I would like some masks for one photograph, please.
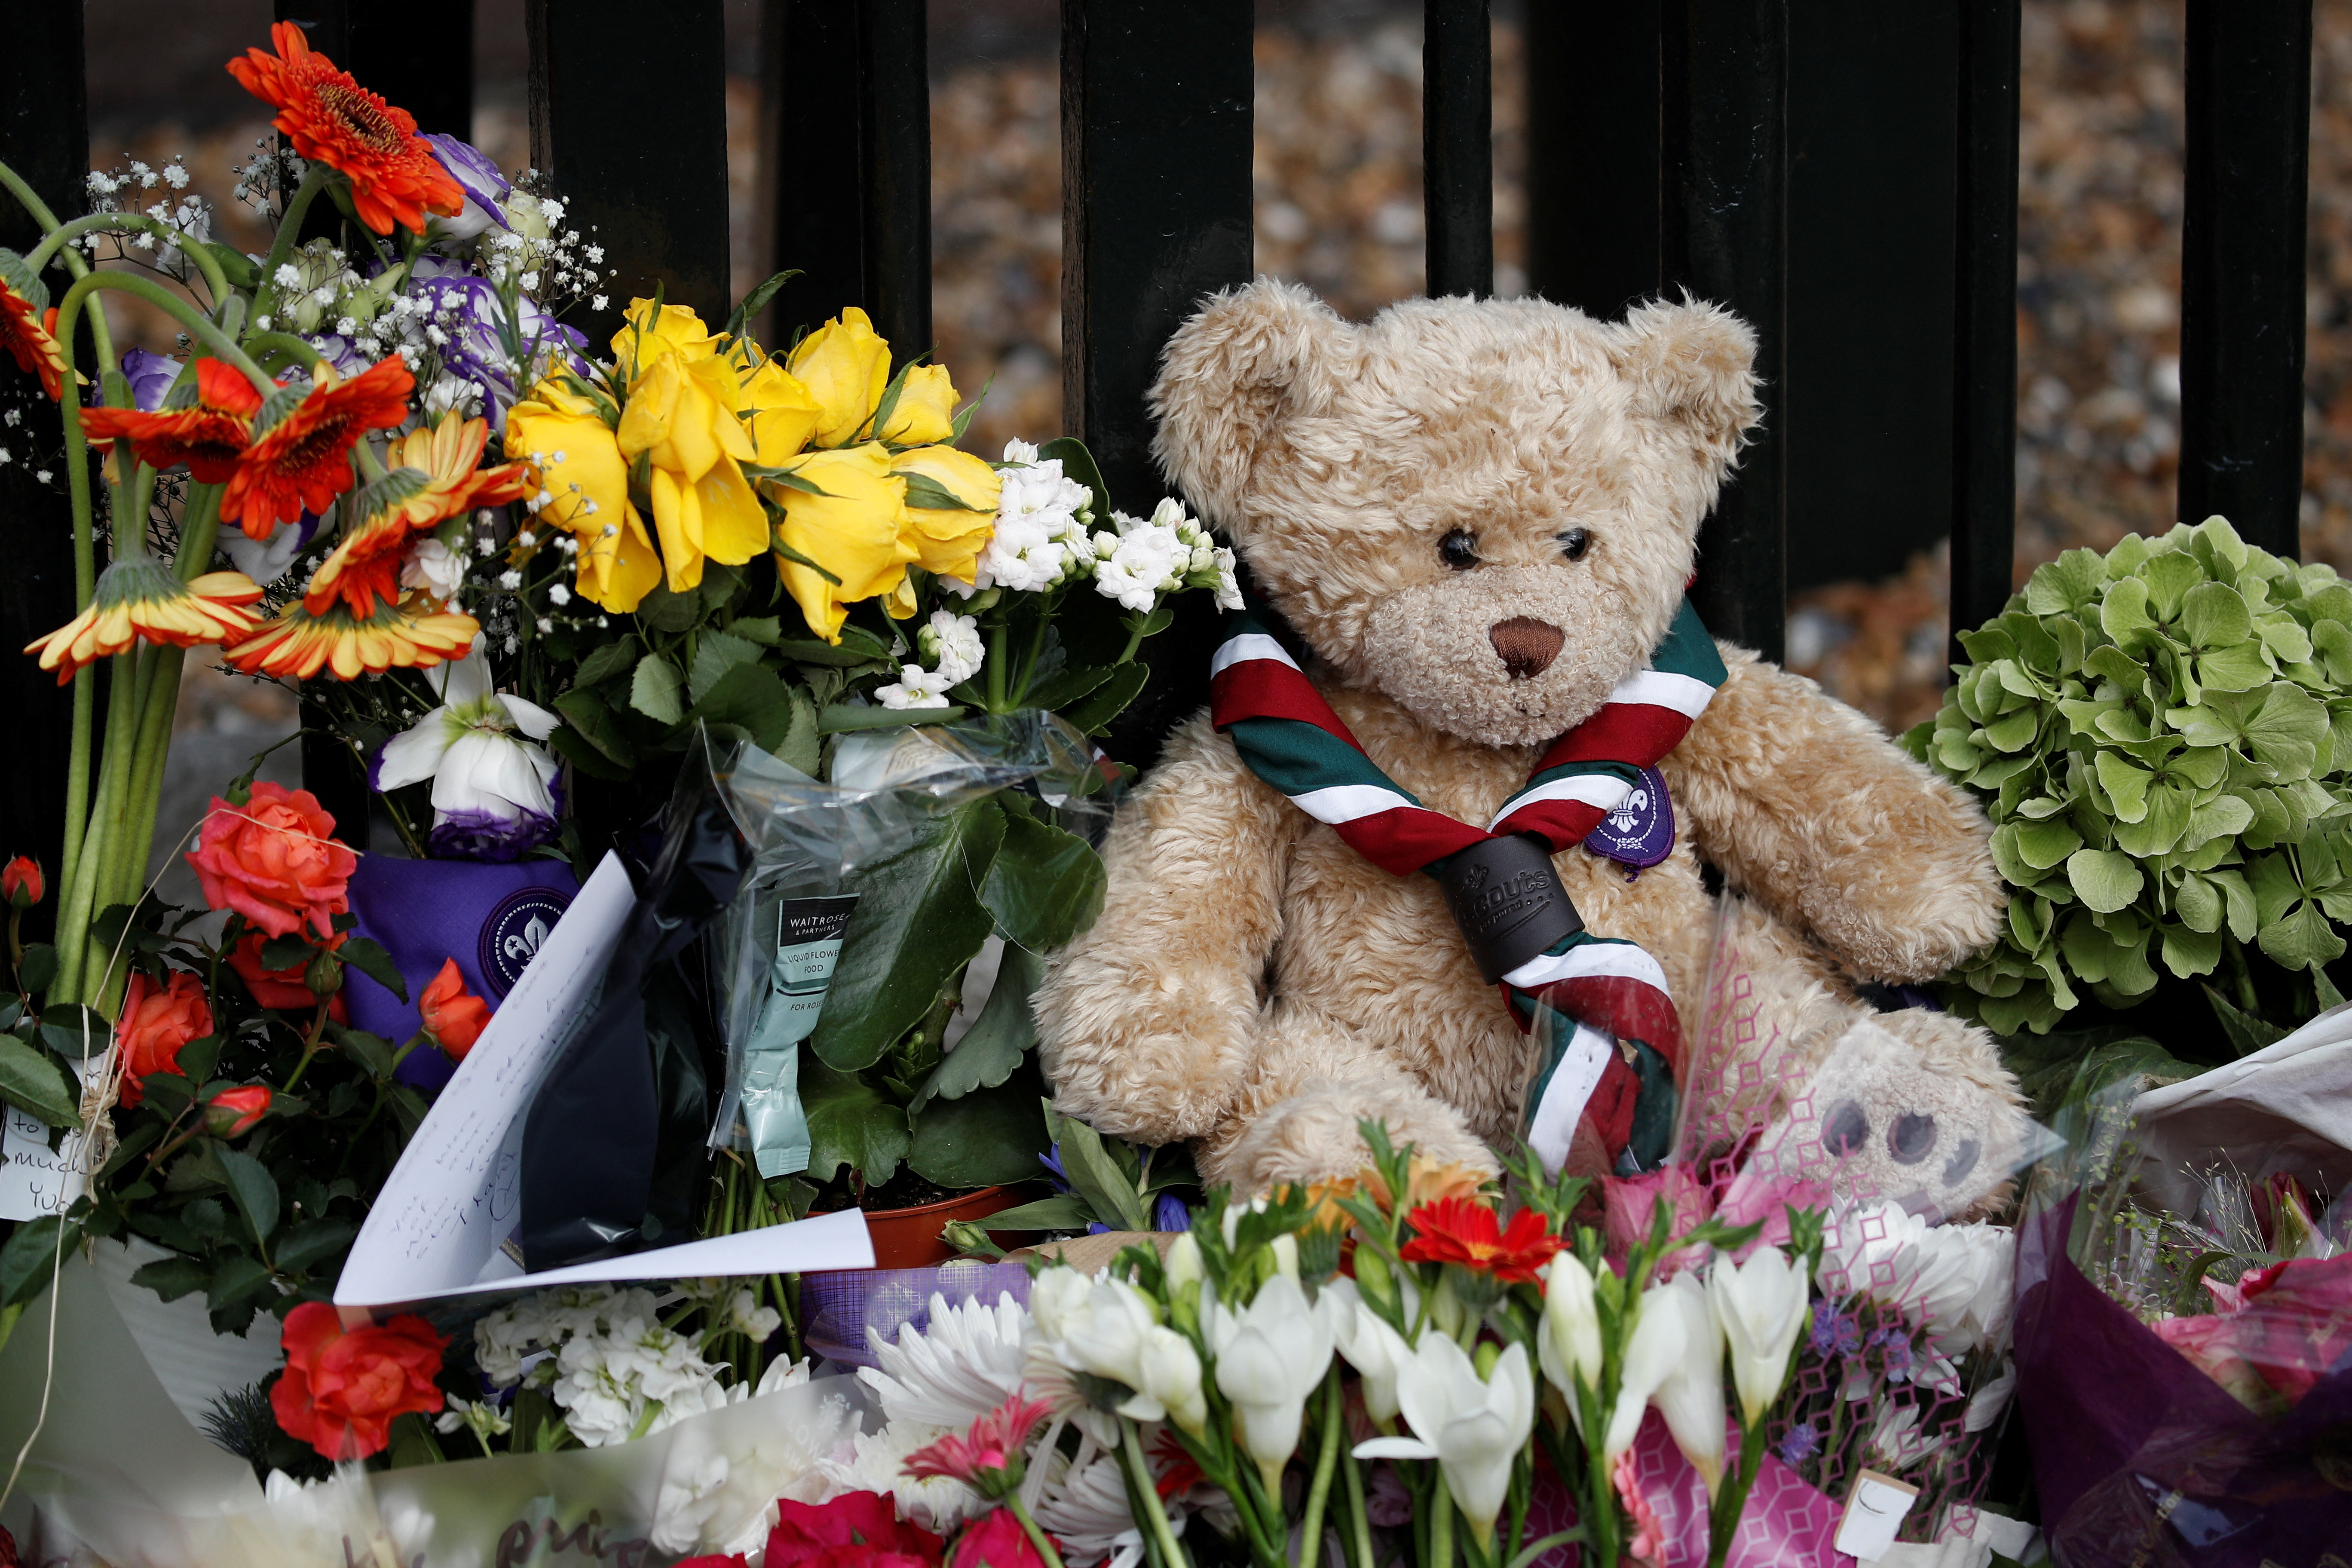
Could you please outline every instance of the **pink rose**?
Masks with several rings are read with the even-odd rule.
[[[249,802],[239,807],[215,796],[196,849],[185,858],[198,874],[204,897],[212,908],[232,910],[273,937],[284,937],[306,927],[322,942],[335,937],[331,916],[348,910],[347,881],[357,862],[353,851],[332,837],[335,822],[308,790],[290,791],[268,781],[255,784]]]

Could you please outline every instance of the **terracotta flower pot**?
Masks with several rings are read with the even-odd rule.
[[[867,1211],[866,1217],[878,1268],[920,1268],[941,1264],[956,1255],[941,1239],[941,1228],[950,1222],[975,1220],[1025,1202],[1025,1195],[1018,1186],[1001,1184],[919,1205],[896,1209]]]

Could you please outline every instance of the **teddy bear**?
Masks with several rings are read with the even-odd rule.
[[[1580,731],[1675,635],[1700,528],[1758,418],[1752,330],[1708,303],[1651,301],[1612,323],[1541,300],[1412,299],[1351,324],[1302,287],[1264,278],[1213,298],[1171,337],[1151,395],[1157,458],[1172,481],[1233,542],[1288,647],[1298,702],[1334,716],[1306,741],[1343,734],[1384,780],[1445,818],[1482,826],[1523,789],[1554,738]],[[1490,1172],[1517,1136],[1544,1053],[1463,932],[1463,888],[1375,860],[1309,809],[1313,789],[1276,786],[1206,711],[1182,723],[1117,814],[1102,847],[1108,884],[1099,921],[1051,960],[1034,1007],[1057,1109],[1148,1145],[1191,1142],[1204,1178],[1247,1193],[1360,1170],[1365,1118],[1434,1161]],[[2003,901],[1979,807],[1813,683],[1728,643],[1685,650],[1721,677],[1689,728],[1592,830],[1601,837],[1663,815],[1673,839],[1631,865],[1580,844],[1531,851],[1471,899],[1553,877],[1586,934],[1651,954],[1683,1031],[1692,1031],[1718,927],[1716,880],[1729,889],[1758,1037],[1777,1042],[1776,1081],[1878,1039],[1864,1104],[1839,1110],[1834,1148],[1911,1164],[1935,1122],[2016,1111],[2017,1089],[1983,1030],[1928,1007],[1879,1012],[1854,987],[1933,978],[1994,937]],[[1628,1168],[1586,1119],[1567,1160],[1590,1171]],[[1945,1163],[1971,1199],[1970,1158]]]

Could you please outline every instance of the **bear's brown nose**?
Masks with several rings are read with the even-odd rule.
[[[1565,642],[1562,629],[1532,617],[1514,616],[1492,626],[1488,636],[1512,679],[1526,679],[1542,673],[1555,658]]]

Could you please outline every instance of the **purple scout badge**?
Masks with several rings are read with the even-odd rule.
[[[1657,864],[1667,857],[1675,841],[1675,820],[1665,782],[1655,767],[1643,767],[1627,797],[1601,820],[1583,842],[1589,852],[1623,863],[1633,874]]]

